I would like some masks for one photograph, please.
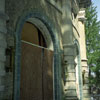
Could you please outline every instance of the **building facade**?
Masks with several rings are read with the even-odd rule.
[[[0,0],[0,100],[90,100],[89,92],[88,79],[88,70],[86,52],[85,38],[85,34],[84,23],[86,19],[85,16],[85,8],[89,6],[91,2],[90,0]]]

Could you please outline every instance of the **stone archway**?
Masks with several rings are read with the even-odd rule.
[[[16,55],[15,62],[15,72],[14,87],[14,100],[20,100],[20,76],[21,68],[20,70],[21,62],[20,64],[21,56],[21,34],[23,26],[24,25],[26,21],[30,22],[36,26],[43,34],[42,34],[45,39],[45,42],[46,40],[48,50],[53,50],[54,52],[54,56],[53,71],[53,99],[56,100],[61,100],[61,75],[60,77],[61,73],[60,71],[61,67],[60,54],[60,45],[57,33],[53,24],[51,24],[50,20],[45,16],[42,14],[35,11],[34,12],[26,13],[19,19],[18,20],[16,30],[16,52],[15,57]]]

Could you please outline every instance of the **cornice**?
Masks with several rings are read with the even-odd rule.
[[[86,8],[90,6],[91,2],[91,0],[78,0],[79,2],[80,9],[81,8]]]

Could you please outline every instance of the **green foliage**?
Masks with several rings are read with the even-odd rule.
[[[97,15],[96,8],[92,3],[90,7],[86,9],[86,16],[87,20],[85,24],[86,38],[87,54],[88,59],[88,63],[90,71],[90,85],[94,85],[100,87],[100,21],[97,20]]]

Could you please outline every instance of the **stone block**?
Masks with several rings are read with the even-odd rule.
[[[85,77],[85,84],[89,84],[89,81],[88,77]]]
[[[74,56],[72,55],[64,55],[64,60],[68,62],[71,62],[69,61],[74,62]]]
[[[82,66],[86,66],[87,68],[87,61],[81,61],[81,64]]]
[[[70,81],[71,80],[75,81],[76,80],[75,76],[75,72],[71,73],[68,72],[67,75],[68,76],[67,79],[68,80]]]
[[[90,94],[86,93],[85,92],[83,96],[85,97],[83,98],[89,98],[90,96]]]
[[[85,94],[89,94],[89,90],[83,90],[83,96]]]
[[[5,48],[1,47],[0,48],[0,56],[3,55],[5,55]]]
[[[91,100],[89,96],[88,98],[83,98],[83,100]]]
[[[1,62],[0,60],[0,76],[4,76],[5,74],[5,66],[4,62]]]
[[[75,72],[75,68],[74,65],[70,65],[67,67],[67,71],[70,72]]]
[[[0,0],[0,12],[4,12],[5,10],[5,0]]]
[[[5,76],[5,71],[0,70],[2,71],[0,71],[0,76]]]
[[[0,86],[0,93],[2,90],[3,92],[5,87],[4,86]]]
[[[6,26],[1,26],[0,24],[0,32],[6,34],[7,32]]]
[[[71,90],[67,90],[65,93],[66,97],[69,96],[67,97],[71,96],[69,97],[77,96],[76,90],[74,89],[69,89]]]
[[[82,66],[82,70],[86,70],[84,71],[89,72],[89,70],[88,66]]]
[[[2,19],[0,19],[0,26],[5,26],[4,27],[6,26],[6,21]],[[2,27],[0,27],[0,28],[1,28]]]
[[[6,39],[6,37],[4,33],[0,32],[0,39],[1,41]]]
[[[0,47],[6,48],[7,46],[7,44],[5,40],[3,40],[1,41],[0,39]]]
[[[66,82],[64,89],[65,91],[69,89],[76,89],[76,82],[70,81],[71,82]]]
[[[85,90],[89,89],[89,84],[84,84],[83,86],[83,90]]]
[[[5,23],[6,25],[6,20],[9,20],[9,17],[6,15],[7,14],[2,11],[0,11],[0,20],[3,20]]]
[[[0,60],[1,62],[5,62],[6,60],[6,56],[2,55],[0,55]]]

